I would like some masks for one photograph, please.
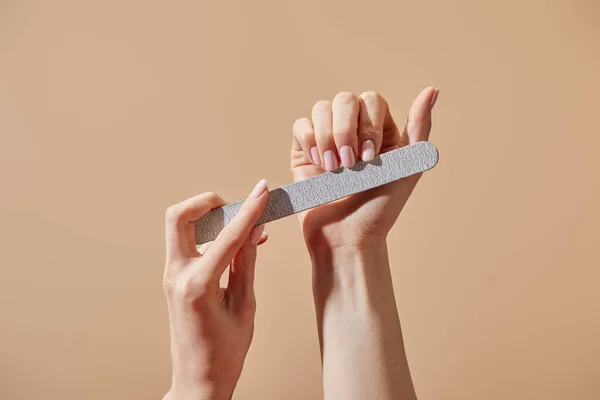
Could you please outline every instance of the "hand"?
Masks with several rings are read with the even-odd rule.
[[[413,103],[404,130],[401,134],[393,119],[386,101],[379,93],[365,92],[360,97],[348,92],[339,93],[332,101],[318,101],[312,109],[312,119],[304,118],[297,120],[293,127],[293,142],[291,154],[291,168],[296,182],[338,167],[352,167],[359,157],[365,161],[370,161],[377,155],[420,141],[428,140],[431,124],[431,111],[436,102],[439,90],[430,86],[422,91]],[[299,217],[305,240],[310,251],[322,249],[351,248],[378,245],[383,242],[422,174],[418,174],[387,185],[364,192],[300,213]]]
[[[416,175],[303,212],[299,217],[313,266],[313,290],[323,368],[324,399],[416,399],[404,350],[401,327],[397,311],[387,250],[386,237],[420,177]],[[358,158],[368,162],[379,154],[420,141],[427,140],[431,126],[431,110],[438,96],[438,90],[430,87],[423,90],[413,103],[403,133],[399,130],[392,117],[386,99],[374,92],[367,92],[358,97],[350,93],[339,93],[332,102],[320,101],[313,106],[312,119],[299,119],[294,123],[291,167],[296,181],[343,167],[352,167]]]
[[[255,227],[256,222],[267,204],[268,194],[265,180],[259,182],[231,223],[227,225],[214,242],[196,248],[194,221],[212,209],[226,204],[220,197],[212,193],[202,194],[170,207],[166,214],[166,262],[163,282],[169,308],[173,373],[171,390],[165,398],[172,399],[230,399],[241,373],[244,361],[253,336],[255,310],[254,275],[257,246],[265,241],[264,226]],[[220,288],[220,277],[231,263],[227,288]]]

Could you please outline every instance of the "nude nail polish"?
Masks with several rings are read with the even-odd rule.
[[[260,225],[252,229],[250,236],[249,241],[252,246],[256,246],[261,239],[262,238],[265,227],[264,225]]]
[[[362,153],[361,157],[363,161],[367,162],[373,160],[375,155],[375,149],[374,142],[371,140],[367,140],[363,143],[362,148]]]
[[[311,148],[310,153],[312,158],[313,164],[318,166],[321,165],[320,156],[317,148],[316,146]]]
[[[337,158],[335,154],[332,150],[327,150],[324,154],[324,160],[326,169],[330,171],[334,171],[334,170],[338,169],[338,162]]]
[[[249,196],[249,197],[253,198],[257,198],[266,190],[267,186],[267,181],[263,179],[256,184],[256,185]]]
[[[340,156],[342,164],[344,167],[348,168],[352,167],[355,163],[356,159],[355,160],[355,155],[353,150],[350,145],[345,145],[340,148]]]

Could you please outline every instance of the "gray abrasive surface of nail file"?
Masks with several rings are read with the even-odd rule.
[[[341,168],[335,171],[325,173],[270,191],[267,205],[256,225],[263,224],[331,202],[359,192],[365,191],[431,169],[436,165],[438,160],[438,152],[435,146],[428,142],[419,142],[379,155],[369,162],[358,161],[352,168]],[[211,211],[196,221],[196,243],[201,244],[215,239],[223,228],[229,223],[240,209],[244,200],[220,207]]]

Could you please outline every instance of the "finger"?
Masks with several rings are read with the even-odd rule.
[[[236,255],[231,265],[228,284],[228,291],[231,297],[233,306],[239,311],[243,312],[253,308],[254,304],[254,286],[255,266],[257,251],[257,246],[261,238],[264,231],[264,224],[254,228],[242,247]]]
[[[297,120],[296,120],[293,126],[293,136],[294,140],[293,145],[293,150],[302,152],[306,160],[314,165],[320,165],[321,163],[320,157],[316,143],[314,130],[312,122],[309,118],[302,118]]]
[[[406,124],[400,140],[402,146],[428,140],[432,124],[431,115],[431,111],[437,100],[439,89],[431,87],[427,87],[421,92],[414,101],[409,112]],[[408,191],[406,193],[410,194],[423,174],[416,174],[403,180]]]
[[[166,252],[167,260],[172,260],[178,258],[187,258],[196,256],[199,254],[196,247],[195,226],[193,222],[213,209],[221,206],[227,203],[223,199],[214,193],[210,192],[198,195],[172,206],[167,209],[165,220],[166,220]]]
[[[204,243],[199,246],[197,246],[197,250],[200,255],[201,255],[205,254],[208,249],[213,242],[214,241],[210,241]],[[259,246],[266,242],[268,240],[268,236],[267,231],[263,232],[258,243]]]
[[[200,255],[203,255],[208,249],[212,243],[212,241],[211,241],[203,243],[199,246],[197,246],[197,250]]]
[[[333,135],[340,159],[343,166],[349,168],[355,164],[356,160],[356,156],[358,149],[358,140],[357,136],[358,126],[358,120],[360,108],[358,98],[353,93],[347,92],[342,92],[336,95],[332,103]]]
[[[265,180],[261,180],[257,184],[240,209],[233,219],[220,233],[206,252],[201,263],[196,267],[202,269],[194,273],[201,274],[211,280],[218,280],[239,250],[247,239],[266,206],[269,197],[268,192],[267,184]]]
[[[383,141],[384,123],[387,115],[389,113],[387,101],[378,93],[371,90],[360,95],[360,110],[358,132],[358,141],[361,147],[361,159],[364,161],[371,161],[381,150]]]
[[[403,135],[408,139],[404,139],[410,144],[428,140],[432,124],[431,117],[431,112],[439,94],[439,88],[428,87],[421,92],[414,101],[409,112],[408,118]]]
[[[330,172],[339,168],[339,162],[336,148],[333,136],[332,105],[330,101],[319,101],[313,106],[312,113],[312,117],[316,141],[322,165]]]
[[[263,244],[267,241],[269,237],[267,232],[265,231],[264,231],[261,236],[257,245],[259,246]]]

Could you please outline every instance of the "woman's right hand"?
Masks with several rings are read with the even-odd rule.
[[[254,227],[267,204],[268,192],[266,181],[262,180],[256,186],[238,213],[211,244],[196,248],[194,221],[211,210],[226,203],[214,193],[205,193],[168,208],[166,215],[166,262],[163,282],[169,309],[173,371],[171,388],[164,399],[230,399],[241,373],[244,361],[253,336],[255,309],[254,280],[255,263],[258,245],[266,241],[264,226]],[[227,288],[220,288],[220,277],[231,263]]]

